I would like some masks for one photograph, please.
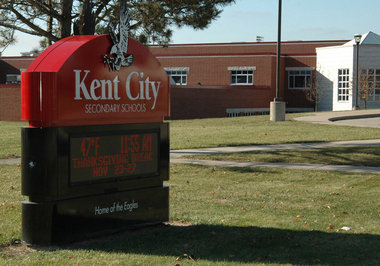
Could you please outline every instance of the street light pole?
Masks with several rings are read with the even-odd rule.
[[[280,76],[281,66],[281,27],[282,7],[282,0],[279,0],[278,15],[278,29],[277,48],[277,68],[276,87],[276,96],[275,101],[281,101],[280,92],[280,80],[281,74]]]
[[[280,91],[281,78],[280,80],[281,74],[281,22],[282,4],[282,0],[279,0],[278,4],[278,30],[277,51],[277,66],[276,87],[276,95],[274,101],[270,102],[270,120],[273,121],[285,121],[285,109],[286,111],[285,102],[281,100]]]
[[[360,109],[359,108],[358,102],[359,86],[359,46],[361,39],[362,35],[358,34],[355,34],[354,37],[356,45],[356,75],[355,92],[355,105],[353,109],[356,110]]]

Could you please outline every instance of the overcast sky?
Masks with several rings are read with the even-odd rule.
[[[349,0],[282,0],[282,40],[351,40],[356,32],[363,34],[370,31],[380,34],[380,0],[363,0],[359,1]],[[278,0],[236,0],[236,4],[226,7],[220,17],[206,29],[201,31],[195,31],[190,28],[174,29],[173,43],[204,43],[227,42],[255,42],[258,35],[263,36],[265,41],[277,41]],[[5,56],[16,56],[23,52],[28,51],[39,46],[39,38],[17,34],[18,43],[7,48],[3,54]]]

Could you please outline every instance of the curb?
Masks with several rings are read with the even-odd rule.
[[[335,122],[335,121],[348,120],[356,119],[371,118],[375,118],[380,117],[380,114],[365,114],[361,115],[352,115],[344,116],[334,117],[328,118],[328,121]]]

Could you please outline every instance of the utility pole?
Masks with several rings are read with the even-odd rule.
[[[279,0],[278,13],[278,30],[277,51],[277,67],[276,88],[276,96],[274,100],[275,101],[270,102],[270,120],[273,121],[285,121],[285,103],[282,99],[280,95],[280,91],[281,71],[281,27],[282,5],[282,0]]]

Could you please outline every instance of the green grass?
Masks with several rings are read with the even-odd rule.
[[[21,196],[21,188],[20,167],[15,165],[10,166],[6,165],[0,165],[0,176],[1,180],[0,185],[0,244],[10,244],[16,239],[20,239],[21,213],[21,201],[25,198]]]
[[[298,163],[321,164],[341,165],[364,166],[380,167],[380,146],[361,146],[359,147],[344,147],[319,149],[301,150],[285,150],[262,152],[231,153],[202,156],[185,156],[188,158],[229,161],[267,162],[276,163]]]
[[[22,126],[26,126],[28,124],[25,122],[10,122],[0,121],[0,158],[7,158],[20,157],[21,155],[21,128]]]
[[[378,175],[343,173],[319,171],[307,171],[256,169],[229,169],[171,164],[170,192],[170,219],[173,225],[131,231],[85,242],[57,247],[49,250],[31,251],[22,246],[10,245],[20,239],[20,193],[19,168],[15,166],[0,166],[1,176],[6,176],[1,184],[0,211],[1,219],[0,264],[9,265],[120,265],[214,265],[233,265],[249,263],[255,265],[301,264],[308,265],[375,265],[380,263],[380,238],[379,234],[380,214],[380,180]],[[187,260],[184,254],[192,254],[198,261]],[[351,227],[350,231],[338,230],[344,226]],[[184,258],[181,262],[175,260],[180,256]],[[11,222],[3,222],[5,218]]]
[[[170,175],[170,225],[135,230],[73,244],[34,250],[18,244],[21,237],[21,201],[25,199],[20,192],[20,168],[16,165],[0,165],[0,265],[176,265],[280,265],[380,265],[380,202],[378,198],[380,191],[380,180],[378,175],[319,171],[309,171],[278,169],[219,168],[172,164]],[[269,116],[220,119],[170,121],[171,149],[243,145],[346,140],[379,138],[380,129],[333,126],[303,123],[290,120],[291,114],[287,121],[275,123],[269,121]],[[378,160],[378,147],[364,147],[366,148],[321,150],[317,154],[313,151],[301,151],[264,155],[282,160],[287,157],[315,159],[326,161],[341,159],[343,164]],[[25,123],[0,122],[0,158],[20,156],[20,129]],[[183,254],[191,254],[197,261],[190,260]],[[351,227],[350,231],[340,230],[344,226]],[[355,152],[354,158],[346,155]],[[258,156],[245,154],[241,156]],[[176,261],[179,256],[182,260]]]
[[[233,146],[261,144],[275,144],[286,143],[309,142],[337,141],[344,140],[373,139],[380,138],[380,128],[366,128],[343,126],[339,126],[316,124],[300,122],[291,119],[300,114],[289,114],[286,121],[282,122],[273,122],[269,121],[269,116],[260,116],[229,118],[188,120],[176,121],[170,121],[170,125],[171,149],[176,149],[210,147]]]

